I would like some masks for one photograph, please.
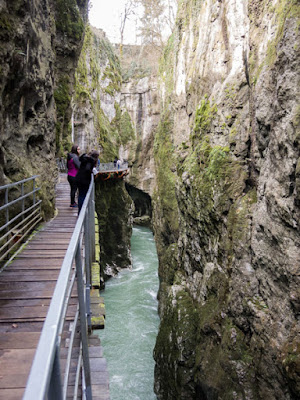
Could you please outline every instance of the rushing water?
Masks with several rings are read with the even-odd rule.
[[[106,289],[100,294],[104,297],[106,312],[105,330],[99,332],[104,352],[104,356],[107,361],[110,380],[110,400],[151,400],[156,399],[153,389],[154,377],[154,369],[153,350],[158,329],[159,319],[157,312],[158,264],[156,249],[152,232],[148,228],[140,227],[134,227],[131,242],[131,249],[134,269],[121,271],[118,276],[109,280],[106,284]]]

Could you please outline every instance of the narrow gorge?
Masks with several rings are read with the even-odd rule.
[[[300,7],[299,0],[179,0],[174,29],[159,57],[146,46],[124,46],[121,58],[118,46],[110,43],[104,32],[88,25],[88,0],[4,1],[0,2],[1,77],[0,124],[0,185],[39,173],[45,220],[55,214],[54,189],[58,174],[55,159],[64,156],[74,141],[84,150],[100,149],[100,162],[111,162],[116,156],[128,161],[130,174],[118,182],[96,181],[96,210],[100,221],[101,271],[102,285],[122,268],[131,268],[130,240],[133,222],[148,226],[153,230],[159,259],[159,308],[160,326],[154,350],[155,368],[155,392],[158,400],[297,400],[300,396],[300,250],[300,163],[299,159],[300,123]]]

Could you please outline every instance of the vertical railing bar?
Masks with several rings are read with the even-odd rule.
[[[24,216],[25,204],[24,197],[23,199],[24,193],[24,184],[22,181],[21,188],[22,204],[22,220],[24,220]]]
[[[9,207],[7,207],[6,210],[6,226],[9,222]],[[5,193],[5,205],[9,204],[8,203],[8,188],[6,188]]]
[[[36,201],[35,194],[35,177],[33,180],[33,204],[34,206]]]
[[[65,303],[62,312],[62,316],[61,318],[62,320],[59,325],[58,330],[58,335],[60,336],[62,333],[68,306],[70,301],[73,288],[76,277],[76,273],[77,272],[73,271],[71,277],[69,287],[65,297]]]
[[[60,367],[59,350],[59,346],[57,342],[56,346],[56,350],[53,365],[52,374],[50,380],[48,392],[48,400],[63,400],[62,393],[62,387],[61,378]]]
[[[80,343],[79,354],[78,361],[75,378],[74,389],[73,400],[77,400],[79,384],[80,375],[82,360],[82,343]]]
[[[69,347],[68,351],[66,364],[65,371],[63,389],[63,400],[65,400],[67,396],[68,382],[69,378],[71,361],[72,357],[72,353],[77,325],[79,313],[79,307],[77,307],[76,313],[74,318],[73,325],[69,342]]]
[[[90,264],[89,262],[90,278],[90,285],[92,284],[91,280],[92,280],[91,276],[91,272],[93,259],[93,236],[94,236],[92,220],[93,217],[92,212],[92,197],[93,191],[91,194],[91,199],[89,205],[89,215],[88,213],[89,221],[89,242],[90,240],[89,247],[89,256]]]
[[[86,277],[86,284],[89,285],[90,285],[90,238],[89,216],[89,208],[87,208],[87,212],[86,217],[84,221],[84,232],[85,252],[85,259]]]
[[[82,392],[82,400],[87,400],[86,391],[87,393],[87,388],[85,380],[84,367],[83,365],[83,370],[81,382]]]
[[[87,335],[86,314],[84,294],[84,288],[82,268],[82,264],[80,246],[77,246],[75,258],[76,265],[77,279],[78,294],[80,317],[80,325],[82,348],[83,359],[83,363],[86,385],[86,391],[87,399],[92,400],[91,381],[89,358],[88,342]]]
[[[91,206],[91,226],[92,236],[91,240],[92,244],[92,251],[91,258],[93,263],[96,259],[95,254],[95,187],[93,187],[92,197]]]
[[[84,224],[85,254],[85,265],[86,287],[86,308],[87,318],[88,330],[91,331],[91,319],[90,300],[91,278],[91,261],[90,252],[91,242],[90,235],[91,237],[90,220],[90,205],[91,197],[90,197],[85,219]]]

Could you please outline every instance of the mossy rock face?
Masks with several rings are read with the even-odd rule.
[[[13,182],[35,175],[40,175],[39,182],[41,188],[42,212],[45,219],[53,217],[55,209],[55,186],[58,174],[55,157],[63,154],[64,147],[69,149],[70,126],[69,121],[71,115],[69,109],[71,96],[73,89],[75,68],[81,48],[87,12],[87,0],[73,1],[28,2],[21,0],[1,4],[1,15],[0,20],[1,32],[0,37],[1,105],[0,118],[1,122],[0,147],[0,184]]]
[[[130,250],[130,243],[132,228],[132,202],[125,188],[125,184],[123,180],[115,180],[111,179],[106,181],[96,180],[95,206],[98,217],[99,225],[100,259],[100,278],[103,286],[105,280],[112,276],[116,275],[121,268],[130,268],[132,265]]]
[[[157,190],[154,196],[154,210],[157,235],[161,236],[162,245],[170,245],[176,241],[178,234],[178,223],[177,204],[175,192],[176,175],[174,173],[175,163],[174,154],[174,150],[171,138],[173,123],[170,112],[166,112],[162,118],[156,132],[154,146],[154,155],[156,163],[157,173],[156,171],[157,186]],[[157,241],[158,251],[160,253],[160,240]]]
[[[76,42],[77,41],[81,41],[84,33],[85,25],[83,17],[79,11],[85,10],[88,4],[88,0],[78,0],[80,1],[72,0],[56,0],[56,28],[63,36],[67,36],[69,40]]]
[[[173,216],[178,212],[179,220],[179,238],[178,243],[163,247],[160,256],[160,288],[159,295],[161,322],[155,353],[156,365],[156,391],[171,399],[194,398],[201,395],[205,398],[217,399],[221,392],[224,399],[245,395],[245,387],[239,383],[240,375],[249,372],[245,386],[250,387],[254,384],[251,363],[253,358],[249,345],[249,338],[244,335],[239,327],[230,321],[230,330],[227,313],[229,302],[228,297],[230,276],[233,262],[240,246],[249,246],[248,238],[251,210],[256,203],[256,189],[244,194],[248,174],[242,163],[233,156],[228,146],[212,145],[210,138],[212,124],[217,114],[216,106],[204,97],[196,111],[190,144],[185,146],[178,155],[171,151],[172,146],[168,135],[169,125],[164,125],[164,134],[160,134],[166,145],[158,151],[161,178],[160,207],[168,199],[167,204],[172,204]],[[182,286],[184,290],[185,304],[190,304],[190,308],[181,308],[178,296],[182,297]],[[172,164],[172,160],[175,164],[176,176],[165,167]],[[168,198],[170,191],[166,183],[176,191],[172,201]],[[163,213],[168,222],[171,214]],[[186,351],[190,356],[181,358]],[[167,372],[167,361],[171,367]]]
[[[119,60],[114,51],[113,47],[105,36],[104,32],[88,25],[82,51],[78,64],[75,77],[75,93],[73,98],[74,120],[79,122],[74,124],[74,132],[75,142],[80,144],[84,151],[88,151],[94,148],[98,148],[101,152],[100,156],[101,162],[112,162],[119,152],[119,147],[132,139],[133,131],[128,113],[122,112],[119,103],[121,88],[121,69]]]
[[[154,207],[155,229],[158,245],[160,286],[159,293],[159,307],[161,322],[155,353],[156,366],[155,387],[159,399],[230,399],[299,398],[299,365],[297,340],[299,300],[295,265],[299,264],[298,252],[299,182],[299,76],[299,1],[280,0],[276,2],[252,0],[248,2],[247,10],[240,8],[238,14],[222,1],[198,2],[187,0],[180,2],[175,29],[166,51],[160,71],[164,108],[154,142],[156,146],[157,188]],[[230,22],[238,23],[244,21],[246,35],[239,43],[241,51],[238,58],[232,52],[234,30]],[[194,321],[189,310],[179,302],[183,299],[196,310]],[[175,227],[176,236],[169,233]]]
[[[86,28],[88,0],[69,0],[65,1],[59,0],[55,0],[55,24],[56,30],[55,43],[57,51],[57,63],[56,68],[57,76],[54,94],[57,110],[56,137],[57,156],[63,156],[68,151],[70,151],[71,144],[71,134],[72,130],[71,123],[71,117],[72,113],[71,106],[71,101],[75,85],[75,72],[84,40]]]
[[[154,359],[156,360],[155,375],[155,389],[164,399],[171,399],[194,398],[195,394],[194,383],[190,380],[191,372],[194,368],[195,364],[195,347],[194,347],[198,318],[197,311],[191,299],[183,285],[175,285],[171,291],[166,286],[164,292],[168,294],[163,302],[164,312],[164,317],[162,320],[154,351]],[[181,281],[179,275],[177,280]]]

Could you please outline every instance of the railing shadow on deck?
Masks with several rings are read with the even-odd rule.
[[[88,400],[92,399],[88,341],[88,331],[91,325],[90,306],[91,265],[95,258],[95,225],[94,182],[91,178],[91,183],[79,216],[65,256],[41,334],[24,394],[23,400],[41,400],[45,398],[56,400],[65,399],[67,396],[68,380],[70,372],[71,360],[77,322],[80,321],[80,353],[78,358],[75,382],[75,393],[78,389],[81,366],[83,364],[83,378],[84,383],[82,390]],[[77,310],[69,345],[66,366],[63,372],[60,360],[60,351],[61,337],[66,316],[68,303],[71,297],[71,292],[77,280],[78,303]],[[75,271],[72,267],[75,261]]]

